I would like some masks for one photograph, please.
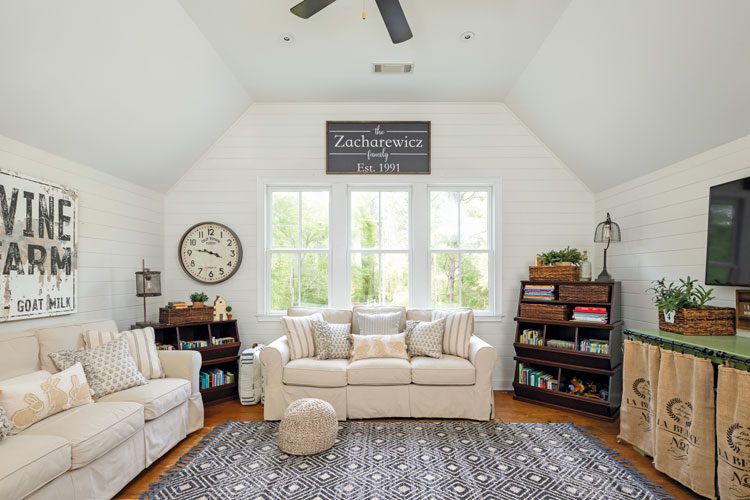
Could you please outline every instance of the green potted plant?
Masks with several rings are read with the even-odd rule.
[[[191,293],[190,298],[192,303],[192,307],[196,308],[203,307],[205,302],[210,298],[203,292],[196,292],[192,294]]]
[[[233,309],[232,306],[228,305],[225,309],[227,318],[227,320],[232,320],[233,316],[231,313]]]
[[[536,265],[529,268],[529,277],[531,281],[578,281],[580,274],[579,264],[583,261],[583,253],[577,249],[568,247],[564,249],[545,252],[536,256]]]
[[[710,306],[708,304],[713,298],[713,289],[704,287],[689,277],[674,282],[667,283],[665,278],[653,282],[651,287],[646,291],[653,293],[653,300],[659,312],[659,326],[661,330],[688,335],[732,335],[736,334],[735,323],[735,309]]]

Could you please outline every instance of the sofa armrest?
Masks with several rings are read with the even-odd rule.
[[[491,386],[492,374],[497,357],[497,352],[495,348],[475,335],[470,338],[469,355],[469,361],[475,366],[477,383],[485,383]]]
[[[202,358],[199,352],[186,350],[174,350],[170,351],[164,350],[159,350],[158,355],[163,369],[167,377],[172,378],[181,378],[190,381],[191,385],[191,394],[200,394],[199,377],[199,373],[202,362]]]
[[[263,372],[264,382],[268,388],[282,384],[283,372],[283,368],[290,360],[290,351],[288,342],[286,336],[283,336],[274,341],[262,350],[260,355],[261,365]]]

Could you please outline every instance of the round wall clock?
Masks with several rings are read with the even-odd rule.
[[[230,229],[225,225],[213,222],[204,222],[195,225],[188,229],[182,237],[178,248],[180,263],[187,274],[198,282],[211,284],[220,283],[228,279],[236,273],[242,261],[242,249],[240,241],[235,232]]]

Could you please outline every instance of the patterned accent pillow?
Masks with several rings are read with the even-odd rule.
[[[360,335],[383,335],[398,334],[402,312],[394,312],[392,313],[386,313],[372,314],[358,313],[358,320]]]
[[[288,316],[284,316],[281,320],[283,329],[288,341],[290,349],[290,360],[315,357],[315,342],[313,332],[312,319],[323,320],[322,314],[317,313],[310,316],[302,316],[298,317]]]
[[[474,329],[474,315],[472,310],[468,309],[462,309],[458,310],[434,310],[432,314],[432,320],[434,320],[446,318],[445,330],[443,338],[443,353],[457,356],[468,359],[470,342]]]
[[[0,406],[0,441],[7,437],[11,434],[11,424],[8,418],[6,411],[3,406]]]
[[[432,322],[407,321],[406,332],[406,341],[408,348],[408,353],[412,356],[426,356],[440,359],[442,356],[443,337],[445,329],[446,319],[443,318]]]
[[[130,352],[127,336],[121,337],[103,346],[88,350],[70,351],[63,351],[48,354],[59,369],[64,369],[76,362],[80,362],[83,366],[86,376],[96,398],[133,387],[147,384],[149,382],[138,369]]]
[[[351,324],[347,323],[341,324],[331,324],[322,319],[312,319],[311,322],[314,331],[315,351],[316,349],[318,359],[348,359],[351,351],[351,342],[350,338],[351,328]]]
[[[148,379],[164,378],[166,376],[163,370],[156,347],[154,330],[151,326],[143,329],[135,329],[130,331],[116,332],[108,332],[88,331],[83,334],[83,338],[86,348],[89,349],[102,346],[123,336],[128,338],[129,351],[135,360],[139,370]]]
[[[352,350],[352,361],[371,358],[390,358],[409,359],[407,352],[406,339],[406,333],[388,335],[351,335],[353,347]]]
[[[10,426],[10,433],[14,434],[47,417],[68,409],[74,407],[92,403],[91,392],[81,363],[77,363],[67,369],[54,374],[44,371],[36,372],[4,381],[0,385],[0,406],[7,415]]]

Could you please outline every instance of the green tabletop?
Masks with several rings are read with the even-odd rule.
[[[645,336],[647,340],[651,340],[655,342],[661,342],[668,346],[672,342],[676,342],[684,346],[690,346],[701,350],[705,348],[715,351],[713,357],[718,363],[722,359],[717,353],[723,353],[750,360],[750,337],[743,335],[721,336],[691,336],[668,332],[661,330],[632,328],[626,329],[626,333],[631,332]]]

